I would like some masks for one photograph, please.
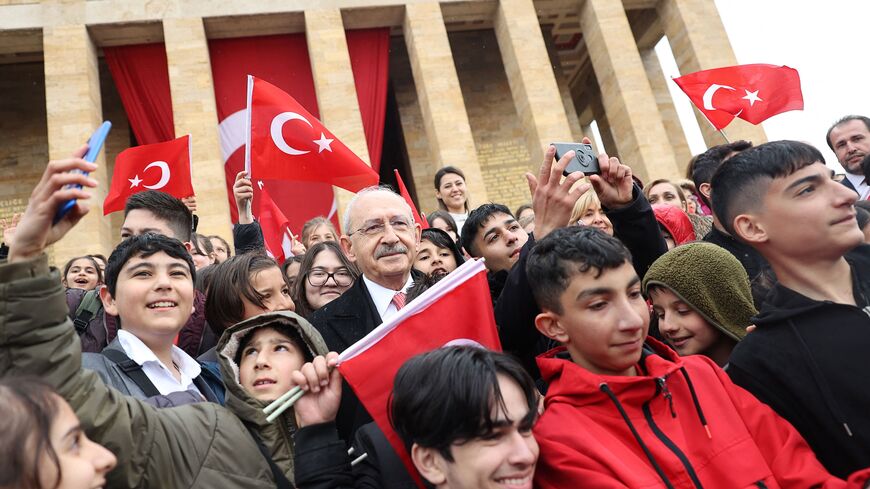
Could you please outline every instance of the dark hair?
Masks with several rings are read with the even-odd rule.
[[[331,221],[321,215],[317,217],[313,218],[304,223],[300,235],[301,243],[307,248],[309,245],[310,236],[316,229],[322,225],[327,226],[333,234],[336,240],[338,241],[339,235]]]
[[[209,287],[206,297],[205,310],[206,319],[216,336],[220,337],[225,329],[243,320],[245,306],[243,300],[247,300],[261,308],[265,309],[262,299],[253,286],[252,279],[256,273],[274,267],[280,269],[278,262],[261,252],[250,252],[235,256],[217,265],[213,265],[215,269],[212,278],[212,283],[221,285],[214,287]],[[282,277],[286,284],[286,276],[282,273]]]
[[[737,238],[733,226],[734,217],[761,205],[770,183],[774,179],[786,177],[816,162],[824,162],[823,156],[815,147],[802,142],[783,140],[766,143],[743,151],[720,166],[711,181],[713,206],[713,210],[722,225],[728,233]]]
[[[238,348],[234,358],[236,365],[240,365],[243,351],[251,342],[255,333],[264,329],[271,329],[288,338],[296,347],[304,357],[304,362],[310,362],[314,359],[311,350],[303,340],[301,335],[298,330],[291,326],[283,324],[272,323],[267,326],[260,327],[251,329],[240,339]]]
[[[503,413],[507,410],[497,375],[503,375],[517,383],[527,401],[528,413],[522,420],[508,420],[512,422],[518,421],[522,429],[531,429],[537,417],[537,394],[533,380],[517,361],[507,355],[472,346],[449,346],[415,356],[403,364],[396,375],[389,405],[390,422],[408,449],[414,444],[438,450],[445,460],[452,461],[451,445],[463,443],[492,434],[500,425],[494,414],[495,407]]]
[[[209,238],[204,235],[193,232],[191,235],[191,242],[193,247],[197,254],[209,257],[213,259],[214,248]]]
[[[830,126],[826,133],[826,141],[830,149],[834,150],[833,144],[830,138],[833,130],[837,127],[844,124],[854,120],[858,120],[863,122],[868,131],[870,131],[870,118],[864,116],[856,115],[846,115],[840,119]]]
[[[425,240],[433,243],[436,247],[450,250],[458,266],[464,263],[465,259],[459,249],[458,245],[450,236],[447,232],[437,228],[427,228],[421,232],[421,241]]]
[[[526,266],[526,271],[533,294],[540,308],[550,310],[561,315],[562,311],[560,300],[562,294],[568,287],[573,276],[593,270],[597,279],[606,270],[618,268],[627,262],[631,264],[631,255],[628,249],[617,239],[596,228],[588,226],[558,228],[536,244],[529,256]]]
[[[523,204],[519,206],[516,210],[514,214],[515,217],[519,218],[523,211],[530,209],[534,209],[532,205],[527,203],[528,204]]]
[[[426,274],[414,279],[412,286],[407,289],[406,296],[406,305],[418,297],[424,292],[430,288],[446,276],[441,274],[437,275],[430,275]]]
[[[694,163],[692,172],[690,178],[694,183],[700,197],[707,206],[711,205],[704,195],[700,192],[701,184],[706,183],[711,183],[712,176],[723,162],[733,153],[738,153],[746,150],[752,147],[752,143],[744,140],[739,140],[734,142],[713,147],[704,152],[697,155],[693,158]]]
[[[461,177],[465,182],[466,178],[462,170],[453,166],[444,166],[437,171],[434,178],[434,187],[436,191],[440,189],[441,181],[446,174],[455,174]],[[441,199],[437,199],[439,204],[439,208],[443,210],[447,210],[446,206]],[[469,210],[469,205],[468,200],[466,197],[465,208],[467,213]]]
[[[296,281],[292,283],[289,281],[290,279],[288,276],[288,271],[291,265],[295,263],[301,264],[304,260],[306,254],[300,254],[287,257],[281,265],[281,269],[284,276],[290,286],[291,290],[291,294],[295,295],[295,289],[298,282],[298,272],[295,279]],[[294,298],[294,303],[296,302]]]
[[[341,248],[336,242],[330,241],[316,243],[316,244],[306,251],[305,257],[300,266],[299,272],[296,282],[297,286],[293,291],[294,296],[293,299],[296,306],[296,313],[303,317],[309,317],[315,310],[308,301],[306,295],[307,277],[313,266],[315,259],[321,252],[329,250],[335,254],[344,267],[348,269],[354,281],[358,280],[360,273],[355,264],[348,259]]]
[[[175,235],[174,237],[183,242],[190,242],[193,229],[193,220],[192,213],[181,200],[160,191],[149,190],[133,194],[126,202],[124,213],[125,217],[132,211],[139,209],[149,211],[157,218],[165,222]]]
[[[870,211],[860,207],[856,206],[855,209],[856,213],[856,217],[859,229],[863,231],[866,226],[870,223]]]
[[[46,469],[41,465],[43,453],[56,470],[57,478],[51,487],[56,487],[60,484],[62,476],[60,462],[51,442],[51,430],[54,419],[58,416],[61,399],[50,386],[38,378],[22,376],[0,378],[0,430],[0,487],[12,487],[24,489],[41,489],[40,474]]]
[[[64,267],[62,277],[65,282],[68,273],[74,262],[78,260],[83,259],[89,260],[94,267],[95,268],[98,280],[98,284],[103,283],[103,274],[100,268],[93,255],[86,255],[73,258],[68,261]]]
[[[487,203],[476,208],[469,213],[468,217],[463,226],[461,236],[462,247],[472,256],[476,257],[480,256],[477,251],[473,249],[474,241],[478,233],[489,219],[495,214],[502,213],[514,217],[510,210],[505,206],[501,204],[491,203]]]
[[[218,235],[208,235],[210,236],[205,236],[207,237],[209,241],[213,239],[216,239],[220,241],[224,246],[226,250],[228,258],[232,256],[232,251],[233,251],[229,244],[225,239]]]
[[[194,288],[204,294],[208,291],[213,280],[216,264],[211,264],[198,270],[194,284]]]
[[[458,238],[460,234],[458,227],[453,217],[445,210],[438,209],[429,214],[426,219],[430,226],[432,226],[432,223],[437,219],[441,219],[445,221],[450,229],[452,229]]]
[[[125,263],[134,257],[140,256],[146,258],[162,251],[172,258],[183,260],[189,267],[192,283],[196,282],[196,270],[191,255],[180,241],[174,238],[152,233],[146,233],[141,235],[128,237],[115,248],[109,257],[106,269],[106,278],[105,282],[110,295],[115,297],[119,274]]]

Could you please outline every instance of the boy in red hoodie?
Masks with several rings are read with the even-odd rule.
[[[549,384],[544,413],[534,429],[541,450],[534,485],[540,488],[591,487],[600,488],[828,488],[865,487],[870,471],[857,472],[846,482],[827,473],[796,429],[753,396],[732,383],[726,374],[706,356],[681,357],[663,344],[647,336],[650,317],[628,250],[617,240],[596,229],[571,227],[555,231],[539,242],[528,259],[527,272],[536,299],[543,312],[536,317],[537,330],[564,345],[537,358],[542,377]]]

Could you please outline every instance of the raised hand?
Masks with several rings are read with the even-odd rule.
[[[598,157],[600,169],[600,175],[591,175],[589,178],[603,206],[609,209],[613,209],[625,206],[631,203],[633,199],[633,186],[632,171],[630,167],[621,163],[617,157],[610,157],[605,153],[601,153]]]
[[[246,171],[241,171],[236,176],[233,188],[233,193],[238,212],[240,224],[249,224],[253,222],[253,216],[251,210],[251,204],[253,197],[253,188],[251,180],[247,176]]]
[[[97,181],[78,171],[91,172],[96,170],[97,164],[87,162],[82,159],[87,150],[86,144],[73,153],[71,158],[49,162],[41,179],[32,192],[26,209],[11,238],[6,238],[10,250],[8,258],[10,262],[20,261],[40,255],[45,248],[59,240],[88,212],[89,208],[86,202],[91,196],[87,188],[93,188],[98,185]],[[75,205],[58,223],[53,223],[54,217],[61,206],[70,199],[78,199]],[[82,188],[66,186],[80,184]]]
[[[342,379],[337,367],[338,353],[330,352],[325,356],[317,356],[310,362],[303,365],[300,370],[294,371],[291,375],[292,382],[306,392],[294,405],[297,424],[301,427],[332,421],[335,419],[341,399]]]
[[[585,176],[580,172],[574,172],[562,180],[563,171],[575,154],[572,150],[562,156],[560,160],[554,164],[555,147],[551,145],[546,150],[538,178],[530,173],[525,174],[532,197],[532,205],[535,215],[534,235],[538,241],[555,229],[567,226],[575,204],[580,197],[592,187],[588,184],[583,184],[572,190],[572,186]]]
[[[191,196],[181,199],[185,206],[189,209],[191,213],[195,213],[197,210],[197,204],[196,197],[194,196]]]

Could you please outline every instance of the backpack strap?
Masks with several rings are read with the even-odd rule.
[[[276,489],[293,489],[294,487],[281,470],[274,462],[270,454],[257,433],[249,426],[246,423],[245,426],[248,430],[256,443],[261,453],[268,463],[276,484]]]
[[[83,297],[82,300],[76,310],[75,316],[73,323],[76,329],[79,334],[83,333],[86,329],[90,321],[99,311],[102,307],[102,303],[99,297],[99,288],[87,292]]]
[[[160,395],[160,393],[147,376],[142,369],[141,365],[132,360],[122,351],[114,349],[104,348],[101,353],[115,364],[142,390],[146,397],[150,397]]]

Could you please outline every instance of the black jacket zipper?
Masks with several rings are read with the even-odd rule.
[[[668,402],[673,416],[677,417],[673,407],[671,397],[666,385],[666,378],[663,377],[656,380],[656,391],[653,397],[642,405],[642,410],[646,420],[653,432],[665,446],[673,452],[683,465],[696,488],[704,489],[694,469],[686,456],[673,441],[668,438],[657,425],[654,420],[651,413],[650,406],[651,401],[664,391],[666,401]]]

